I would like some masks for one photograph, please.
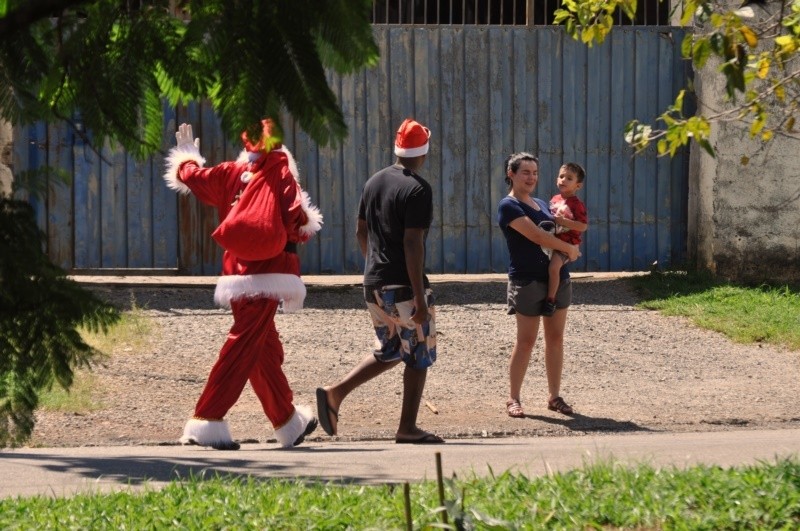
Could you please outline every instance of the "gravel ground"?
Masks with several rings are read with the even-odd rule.
[[[430,370],[419,418],[420,426],[448,438],[583,435],[587,433],[647,431],[671,432],[798,428],[800,424],[800,353],[768,346],[735,344],[718,334],[696,328],[687,321],[633,308],[637,299],[623,280],[583,280],[574,282],[574,301],[568,321],[562,395],[576,409],[573,418],[548,411],[541,345],[537,344],[523,389],[522,402],[528,418],[512,419],[506,415],[507,365],[514,338],[514,318],[505,314],[503,282],[436,283],[439,361]],[[98,295],[124,308],[134,299],[154,324],[143,348],[119,347],[104,365],[94,368],[96,411],[77,413],[39,412],[31,446],[176,444],[232,322],[231,313],[213,306],[213,288],[93,288]],[[314,389],[340,378],[367,354],[375,343],[359,287],[313,287],[309,292],[303,312],[276,316],[286,353],[285,370],[295,393],[295,403],[314,405]],[[338,440],[393,439],[401,403],[402,372],[399,368],[375,379],[352,393],[341,407]],[[274,441],[273,433],[249,385],[227,417],[234,438],[242,442]],[[309,440],[330,440],[319,428]]]

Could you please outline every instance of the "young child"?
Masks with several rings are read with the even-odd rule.
[[[585,205],[575,194],[582,188],[585,177],[585,170],[578,164],[570,161],[561,166],[556,183],[559,190],[559,194],[554,195],[550,202],[550,208],[556,223],[556,230],[555,235],[560,239],[570,244],[577,245],[581,244],[582,234],[588,227],[587,211]],[[551,251],[550,258],[548,289],[547,297],[543,305],[542,316],[552,316],[556,309],[556,296],[560,283],[560,270],[569,260],[565,254],[557,251]]]

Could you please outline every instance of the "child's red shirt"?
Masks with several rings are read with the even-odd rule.
[[[582,201],[576,196],[572,196],[564,199],[560,194],[555,194],[550,201],[550,209],[554,216],[557,215],[586,224],[588,219],[586,207]],[[564,231],[557,230],[555,235],[560,239],[568,243],[575,245],[579,245],[582,239],[581,232],[573,230],[567,230],[563,227],[559,227]]]

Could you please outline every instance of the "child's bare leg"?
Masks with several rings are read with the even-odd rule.
[[[542,304],[542,308],[541,315],[545,317],[552,317],[557,309],[556,304],[556,294],[558,290],[560,282],[560,270],[564,263],[564,259],[560,253],[553,251],[548,269],[548,289],[546,298]]]
[[[547,300],[553,302],[555,301],[556,294],[560,283],[560,270],[563,265],[563,259],[561,254],[555,251],[553,251],[549,265]]]

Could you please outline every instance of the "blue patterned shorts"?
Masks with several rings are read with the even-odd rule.
[[[434,297],[431,289],[425,289],[429,313],[429,320],[420,326],[411,319],[414,308],[412,289],[407,286],[389,286],[387,287],[365,287],[365,300],[380,346],[374,353],[377,360],[386,363],[402,360],[406,365],[419,369],[427,368],[436,361],[436,339]]]

